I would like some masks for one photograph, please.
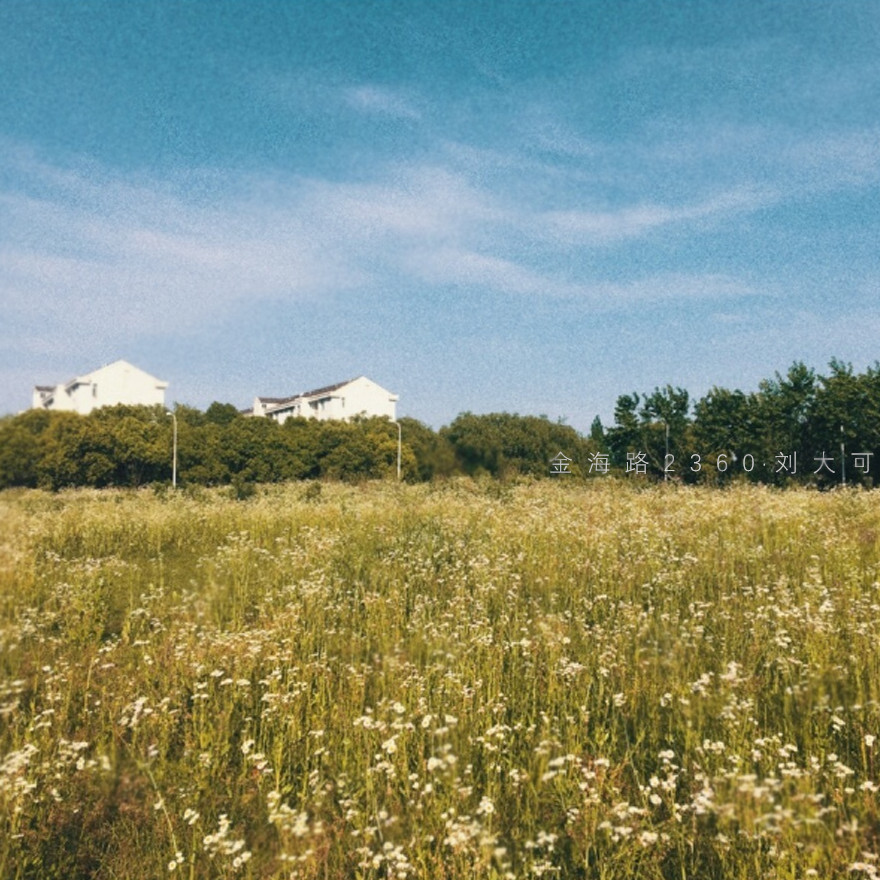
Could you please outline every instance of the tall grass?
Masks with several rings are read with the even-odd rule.
[[[874,494],[662,487],[639,491],[630,483],[512,485],[454,481],[443,486],[273,487],[241,502],[223,493],[160,495],[150,492],[0,493],[0,877],[365,878],[780,878],[880,876],[878,803],[880,728],[880,511]]]

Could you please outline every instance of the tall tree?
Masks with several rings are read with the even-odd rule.
[[[642,441],[646,444],[652,470],[658,478],[670,474],[688,479],[693,472],[688,469],[689,463],[685,456],[688,438],[686,434],[688,426],[689,396],[687,390],[666,385],[663,389],[657,388],[644,398],[640,413],[642,424]]]
[[[606,433],[606,437],[610,451],[612,463],[619,468],[625,468],[627,459],[627,453],[647,452],[646,445],[643,441],[641,427],[638,415],[638,409],[640,398],[638,393],[634,392],[630,395],[622,395],[617,398],[614,413],[615,423]]]
[[[794,477],[803,478],[812,470],[814,451],[810,442],[809,424],[815,400],[816,390],[816,379],[814,371],[800,362],[794,362],[784,378],[777,372],[774,380],[764,380],[759,384],[758,403],[758,443],[760,454],[759,460],[772,472],[768,474],[768,481],[779,483],[788,481]],[[785,460],[790,457],[793,465],[797,454],[796,474],[782,466]]]
[[[815,458],[823,453],[833,456],[835,463],[835,475],[830,474],[824,466],[816,477],[822,483],[828,485],[842,482],[845,473],[849,482],[861,483],[871,476],[871,468],[857,467],[852,454],[873,450],[871,424],[870,383],[867,377],[855,375],[851,365],[832,358],[827,376],[820,376],[809,422],[809,442]],[[868,456],[865,463],[872,465],[872,456]]]
[[[701,472],[706,479],[725,483],[748,468],[748,477],[757,481],[762,475],[761,470],[755,467],[755,456],[758,449],[757,427],[758,423],[757,398],[754,394],[747,395],[739,390],[730,390],[715,386],[694,405],[693,446],[694,452],[700,456]]]

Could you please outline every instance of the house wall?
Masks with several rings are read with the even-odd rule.
[[[131,365],[123,362],[118,362],[93,372],[90,376],[92,383],[91,387],[85,386],[80,388],[82,405],[93,409],[98,407],[118,404],[137,405],[165,405],[165,391],[167,384]]]
[[[369,416],[388,416],[393,422],[396,418],[396,405],[397,397],[365,377],[361,377],[326,394],[312,398],[306,397],[293,401],[276,412],[267,412],[270,417],[283,424],[287,419],[299,416],[321,420],[346,420],[361,414]]]
[[[397,397],[368,379],[361,377],[338,391],[343,397],[343,401],[334,401],[338,406],[334,411],[339,412],[338,418],[350,418],[355,415],[365,412],[369,416],[388,416],[392,421],[396,421],[396,403]]]
[[[292,401],[279,410],[274,412],[270,410],[267,412],[264,406],[263,414],[282,424],[290,418],[294,418],[301,415],[300,408],[296,402]]]
[[[136,405],[165,405],[165,383],[122,360],[80,377],[66,384],[57,385],[47,405],[39,392],[35,390],[33,398],[34,407],[70,411],[86,414],[99,407],[119,404]]]
[[[45,408],[56,410],[74,411],[74,401],[66,394],[64,384],[56,385],[53,391],[49,392],[41,392],[35,388],[33,393],[32,404],[33,408]],[[49,400],[48,405],[45,400]]]

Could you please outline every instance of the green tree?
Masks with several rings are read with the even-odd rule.
[[[739,390],[730,390],[716,386],[694,405],[693,440],[694,451],[700,455],[701,474],[706,478],[725,483],[744,473],[744,465],[752,469],[746,473],[755,481],[762,476],[761,471],[753,465],[759,452],[758,426],[759,422],[758,401],[754,394],[748,395]]]
[[[209,406],[205,413],[205,422],[225,426],[237,419],[243,418],[243,416],[234,405],[227,403],[221,403],[214,400]]]
[[[87,477],[88,485],[121,485],[134,487],[169,477],[171,466],[171,425],[163,407],[124,406],[98,408],[86,417],[89,434],[86,446],[90,467]]]
[[[414,463],[412,471],[405,471],[406,479],[425,481],[450,476],[457,471],[457,466],[454,449],[447,438],[435,432],[422,423],[412,418],[404,417],[399,419],[403,446],[410,449],[413,455]]]
[[[694,473],[690,469],[690,461],[687,457],[689,436],[688,427],[689,396],[687,390],[666,385],[663,389],[657,388],[649,395],[644,397],[640,413],[642,441],[647,448],[650,469],[659,478],[672,474],[689,480]]]
[[[816,374],[801,362],[795,362],[783,378],[777,371],[775,379],[760,381],[759,386],[756,426],[758,435],[755,439],[760,455],[755,457],[773,471],[766,478],[772,482],[781,483],[793,478],[804,479],[812,468],[813,449],[810,440],[810,421],[816,393]],[[797,454],[797,475],[781,469],[782,457]]]
[[[321,471],[323,476],[349,481],[390,477],[396,474],[397,450],[397,429],[389,420],[377,418],[354,419],[350,422],[330,421],[322,422],[321,443],[323,453],[321,457]],[[401,466],[409,470],[415,469],[415,461],[411,451],[407,448],[407,455]]]
[[[499,474],[503,461],[502,443],[498,427],[491,418],[466,412],[456,417],[450,425],[440,429],[440,434],[452,447],[460,468],[465,473],[473,476],[484,472],[495,476]]]
[[[0,420],[0,488],[19,486],[32,488],[37,486],[39,477],[39,462],[43,452],[44,445],[43,437],[57,414],[44,410],[30,410],[17,416],[9,416]]]
[[[178,476],[181,484],[220,485],[230,482],[231,477],[229,466],[229,452],[223,426],[214,423],[194,424],[187,419],[182,421],[178,418],[179,427],[178,446]]]
[[[861,450],[853,449],[853,452],[859,451],[871,451],[880,450],[880,362],[876,362],[859,377],[859,383],[863,393],[862,401],[861,426],[862,436],[858,439],[862,446]],[[871,459],[872,467],[870,472],[875,486],[880,472],[880,463],[876,462],[876,453]]]
[[[855,468],[853,454],[873,450],[878,437],[877,428],[880,423],[880,401],[872,401],[870,372],[864,376],[854,374],[852,366],[833,358],[829,365],[830,374],[819,378],[809,422],[809,439],[814,458],[822,453],[835,459],[833,475],[823,466],[816,476],[822,485],[834,485],[842,480],[845,466],[848,483],[873,482],[872,468]],[[866,462],[873,466],[873,457],[867,457]],[[841,444],[846,461],[842,461]],[[816,466],[821,466],[821,457]]]
[[[522,416],[517,414],[497,413],[482,415],[462,413],[448,427],[441,429],[440,435],[449,442],[463,472],[473,475],[486,473],[496,476],[511,474],[526,474],[534,476],[545,476],[549,475],[550,461],[560,451],[573,461],[576,472],[586,472],[587,455],[592,447],[571,427],[558,422],[552,422],[545,416]]]
[[[286,479],[315,479],[321,475],[321,423],[316,420],[301,417],[287,419],[283,424],[282,433],[287,452],[286,457]]]
[[[277,482],[286,476],[287,448],[281,433],[281,426],[272,419],[251,417],[232,421],[222,428],[221,438],[222,446],[222,463],[231,478],[246,482]]]
[[[641,427],[638,415],[638,409],[640,398],[638,393],[634,392],[630,395],[620,395],[616,402],[614,411],[615,423],[606,433],[612,463],[619,468],[625,468],[627,460],[627,453],[647,452],[646,445],[643,440]]]
[[[90,444],[89,427],[85,417],[75,413],[65,412],[52,413],[52,418],[42,437],[42,449],[37,464],[37,478],[39,486],[56,490],[61,488],[88,485],[106,485],[109,481],[113,468],[112,460],[103,458],[96,453]]]

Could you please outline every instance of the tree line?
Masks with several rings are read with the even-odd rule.
[[[618,396],[612,425],[605,429],[597,416],[588,435],[542,416],[462,413],[438,432],[412,418],[401,418],[401,474],[407,481],[424,481],[460,474],[503,478],[515,475],[584,479],[615,475],[636,479],[722,484],[738,479],[779,485],[792,482],[827,487],[844,482],[872,487],[877,467],[874,452],[880,445],[880,363],[857,375],[850,365],[832,359],[827,375],[818,375],[799,361],[750,393],[715,387],[692,405],[687,390],[670,386]],[[350,481],[393,477],[397,470],[398,428],[386,418],[360,418],[348,422],[290,419],[281,425],[268,418],[248,418],[230,404],[212,403],[205,412],[178,404],[178,481],[183,485],[231,485],[240,491],[257,483],[326,478]],[[86,416],[37,409],[0,419],[0,488],[18,487],[131,486],[164,483],[171,479],[171,421],[163,407],[115,406],[98,409]]]
[[[677,479],[682,481],[724,483],[737,479],[776,485],[794,482],[826,488],[844,483],[873,486],[877,471],[875,451],[880,451],[880,362],[858,375],[849,364],[833,359],[826,374],[821,376],[801,362],[795,362],[784,375],[761,381],[757,391],[751,393],[714,387],[691,407],[686,390],[669,386],[645,395],[623,395],[616,401],[614,426],[605,431],[595,424],[593,435],[603,440],[617,466],[627,468],[627,452],[637,448],[647,451],[647,474],[656,479]]]

